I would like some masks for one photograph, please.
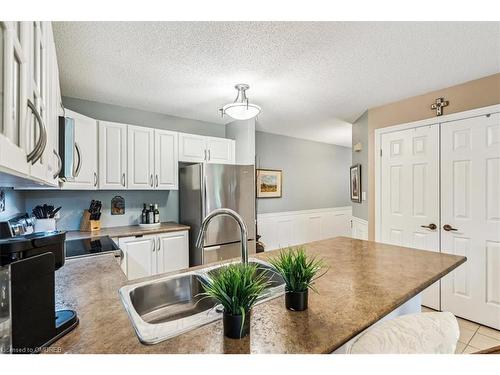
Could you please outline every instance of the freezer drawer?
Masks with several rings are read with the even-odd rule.
[[[204,248],[203,259],[203,264],[207,264],[211,263],[230,259],[235,258],[241,258],[241,242],[236,242],[234,243],[214,246],[206,247]],[[248,251],[250,256],[256,253],[256,246],[254,240],[248,240]]]

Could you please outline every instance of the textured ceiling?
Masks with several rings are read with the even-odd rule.
[[[350,146],[350,125],[365,109],[499,72],[500,68],[500,23],[455,22],[451,23],[293,22],[54,22],[54,28],[63,95],[224,124],[231,119],[221,119],[217,109],[234,99],[236,92],[232,87],[237,83],[248,83],[251,87],[247,93],[251,101],[263,107],[258,120],[259,130],[319,141]]]

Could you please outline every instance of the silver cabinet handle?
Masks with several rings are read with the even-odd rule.
[[[156,242],[154,238],[153,237],[152,246],[152,252],[155,252],[156,248]]]
[[[158,238],[157,247],[157,251],[160,251],[161,246],[161,242],[159,236]]]
[[[97,187],[98,181],[98,177],[97,172],[94,171],[94,187]]]
[[[155,186],[158,187],[159,185],[159,181],[158,174],[156,174],[155,177]]]
[[[211,151],[212,150],[208,149],[208,161],[212,160],[211,159]]]
[[[58,165],[57,172],[54,173],[53,178],[54,179],[56,179],[59,175],[62,169],[62,161],[60,156],[56,150],[54,149],[53,148],[53,152],[56,156],[58,161]]]
[[[205,148],[204,153],[204,160],[207,161],[207,151]]]
[[[75,148],[78,158],[78,160],[76,168],[74,172],[74,176],[75,178],[78,177],[81,170],[82,163],[81,152],[79,146],[77,142],[74,143]]]
[[[34,148],[27,156],[27,161],[32,163],[32,165],[36,163],[40,158],[42,156],[46,146],[47,140],[47,135],[45,126],[41,117],[35,106],[32,101],[28,98],[27,103],[28,107],[30,108],[36,119],[39,128],[40,134],[39,138]]]
[[[153,187],[153,174],[151,174],[150,177],[150,186]]]
[[[122,173],[122,184],[124,188],[125,186],[126,181],[125,177],[125,173]]]

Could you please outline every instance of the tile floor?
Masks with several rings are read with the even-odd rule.
[[[500,346],[500,331],[463,319],[457,317],[460,330],[460,335],[456,350],[456,354],[467,354],[490,348],[496,346]],[[422,306],[422,312],[432,312],[435,310]]]

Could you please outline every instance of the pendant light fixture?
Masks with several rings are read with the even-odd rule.
[[[238,92],[237,96],[233,103],[227,104],[222,107],[219,110],[222,116],[227,115],[237,120],[245,120],[250,119],[256,116],[261,112],[261,108],[257,105],[250,103],[246,95],[246,91],[250,86],[247,84],[238,84],[234,86]]]

